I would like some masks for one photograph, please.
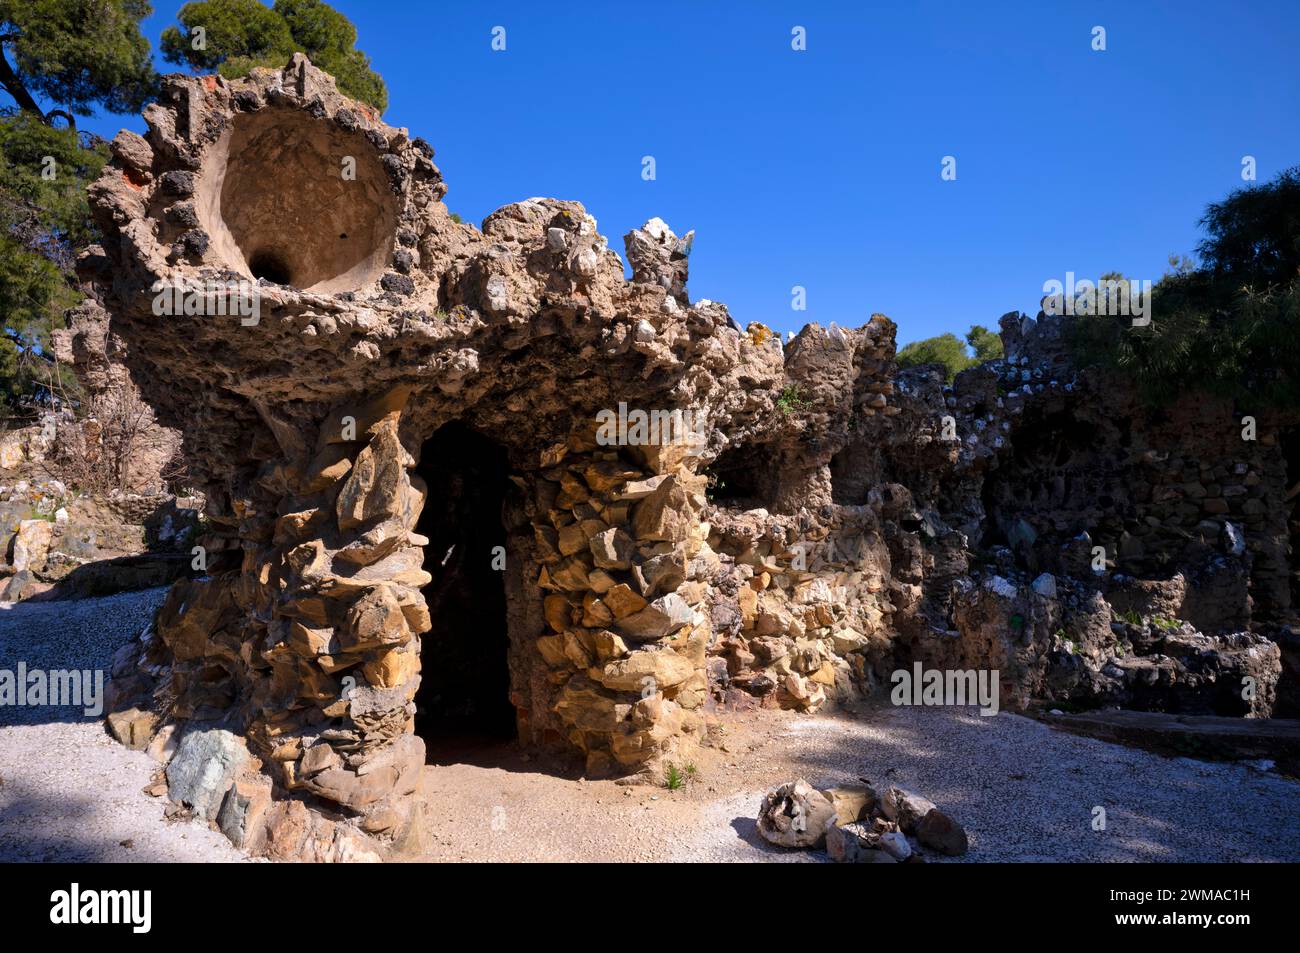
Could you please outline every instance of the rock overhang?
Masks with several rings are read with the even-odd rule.
[[[680,239],[657,219],[625,240],[633,279],[581,203],[536,197],[501,207],[476,227],[455,221],[441,201],[447,190],[427,144],[338,93],[332,78],[298,55],[282,70],[256,70],[246,79],[172,76],[164,80],[162,101],[146,109],[147,137],[123,133],[113,143],[114,158],[92,190],[92,205],[105,236],[104,255],[84,263],[130,347],[129,362],[141,369],[167,369],[150,396],[173,426],[237,410],[244,452],[250,428],[261,431],[266,407],[306,425],[343,399],[409,382],[431,422],[499,402],[537,423],[531,449],[557,435],[545,432],[555,409],[547,396],[564,380],[573,383],[565,403],[590,415],[628,398],[650,406],[690,407],[709,422],[708,458],[739,438],[786,422],[774,413],[776,399],[814,353],[806,377],[825,377],[830,354],[837,380],[829,389],[811,378],[804,389],[837,397],[852,386],[854,352],[863,341],[874,351],[892,350],[892,325],[878,317],[861,332],[808,326],[786,346],[764,329],[743,333],[722,304],[686,298],[686,264],[691,236]],[[241,314],[154,314],[155,286],[179,286],[196,295],[221,283],[254,283],[257,324]],[[237,445],[199,450],[222,461],[243,458]],[[538,373],[517,370],[520,353],[536,351]]]

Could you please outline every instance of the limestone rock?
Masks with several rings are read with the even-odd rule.
[[[148,747],[154,735],[159,720],[157,714],[134,707],[122,711],[110,713],[106,719],[110,731],[119,743],[133,750],[143,750]]]
[[[896,860],[900,862],[905,861],[912,855],[913,851],[905,835],[900,832],[892,831],[881,834],[879,840],[880,848]]]
[[[906,833],[913,833],[924,816],[935,809],[935,805],[924,798],[897,787],[890,786],[881,797],[880,812],[884,817],[898,824],[899,828]]]
[[[801,848],[819,847],[825,841],[827,825],[835,820],[835,809],[831,802],[801,778],[780,786],[766,794],[759,809],[758,820],[758,832],[768,841],[782,847]]]
[[[243,741],[228,730],[211,728],[207,729],[192,729],[185,734],[178,745],[175,755],[166,767],[170,800],[190,807],[196,815],[207,820],[215,820],[235,777],[247,760],[248,753]]]
[[[47,520],[29,519],[20,522],[16,533],[12,540],[9,562],[15,572],[28,571],[37,572],[44,569],[54,534],[54,523]]]
[[[606,687],[614,690],[631,691],[643,691],[648,685],[650,692],[671,688],[687,680],[695,671],[694,663],[669,649],[656,650],[647,649],[633,652],[625,658],[607,664],[595,678]]]
[[[661,639],[690,623],[694,612],[683,598],[674,592],[655,600],[639,611],[618,620],[617,627],[624,636],[635,641],[651,641]]]

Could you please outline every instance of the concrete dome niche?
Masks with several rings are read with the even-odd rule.
[[[299,289],[329,293],[356,290],[378,279],[389,259],[396,229],[397,203],[372,145],[360,136],[292,109],[267,109],[235,116],[227,132],[214,144],[198,187],[198,211],[218,257],[235,271]],[[345,178],[345,168],[351,167],[356,177]]]

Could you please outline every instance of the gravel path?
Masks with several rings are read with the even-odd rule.
[[[770,742],[759,742],[750,755],[753,770],[771,780],[782,776],[803,776],[819,787],[863,777],[878,785],[895,784],[931,799],[967,828],[972,850],[960,861],[1243,862],[1300,860],[1300,783],[1242,765],[1171,758],[1058,731],[1031,719],[1006,713],[987,718],[953,709],[884,708],[849,717],[791,719],[772,712],[784,726]],[[764,785],[708,804],[699,823],[674,852],[672,859],[758,859],[752,822]],[[1105,808],[1105,830],[1093,830],[1094,808]],[[735,828],[730,836],[721,832],[728,822]]]
[[[0,710],[0,861],[144,861],[167,862],[240,860],[242,856],[221,834],[197,823],[170,823],[163,819],[163,801],[141,793],[159,766],[144,753],[125,749],[108,736],[100,719],[86,716],[80,707],[2,706]],[[145,626],[166,590],[157,589],[96,599],[0,606],[0,669],[15,671],[21,660],[29,670],[102,669],[106,680],[114,651]]]
[[[848,716],[807,717],[773,710],[723,718],[712,733],[719,748],[701,753],[697,779],[681,790],[582,781],[505,749],[480,763],[427,768],[424,780],[424,838],[413,855],[426,860],[601,860],[829,862],[824,853],[773,848],[756,835],[754,817],[765,789],[800,775],[819,787],[862,779],[908,788],[936,802],[967,828],[972,850],[961,861],[1300,861],[1300,784],[1241,765],[1170,758],[1056,731],[1031,719],[1005,713],[987,719],[953,709],[886,708]],[[1093,831],[1093,808],[1106,809],[1106,830]]]

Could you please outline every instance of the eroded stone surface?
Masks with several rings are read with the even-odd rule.
[[[424,441],[451,421],[497,442],[508,462],[510,486],[502,509],[510,697],[521,741],[579,752],[592,774],[652,771],[657,760],[688,757],[709,708],[775,706],[811,712],[887,689],[890,672],[915,660],[943,668],[998,668],[1004,706],[1045,698],[1268,715],[1281,668],[1276,644],[1248,627],[1286,619],[1290,604],[1285,460],[1277,441],[1285,421],[1260,418],[1260,441],[1244,445],[1231,410],[1195,400],[1158,415],[1139,407],[1129,385],[1070,367],[1055,319],[1003,318],[1008,357],[965,373],[949,388],[932,368],[897,372],[893,323],[878,314],[858,330],[807,326],[786,345],[759,323],[742,330],[723,305],[687,295],[690,242],[654,219],[624,239],[633,279],[580,203],[539,197],[500,207],[478,227],[453,220],[430,146],[338,94],[332,79],[298,56],[283,70],[255,70],[248,79],[169,76],[143,141],[124,132],[90,197],[106,243],[81,264],[99,299],[76,312],[72,342],[111,330],[146,397],[183,436],[192,471],[206,493],[208,576],[178,583],[140,649],[138,672],[122,679],[121,706],[155,710],[168,724],[220,716],[247,741],[276,787],[258,833],[245,831],[252,792],[234,795],[226,825],[274,856],[352,854],[344,834],[316,831],[299,798],[321,798],[367,832],[398,831],[424,746],[413,732],[433,563],[416,523],[429,507],[452,507],[416,474]],[[193,290],[257,276],[258,314],[155,313],[150,289],[161,280]],[[273,162],[250,154],[279,130],[288,149]]]

